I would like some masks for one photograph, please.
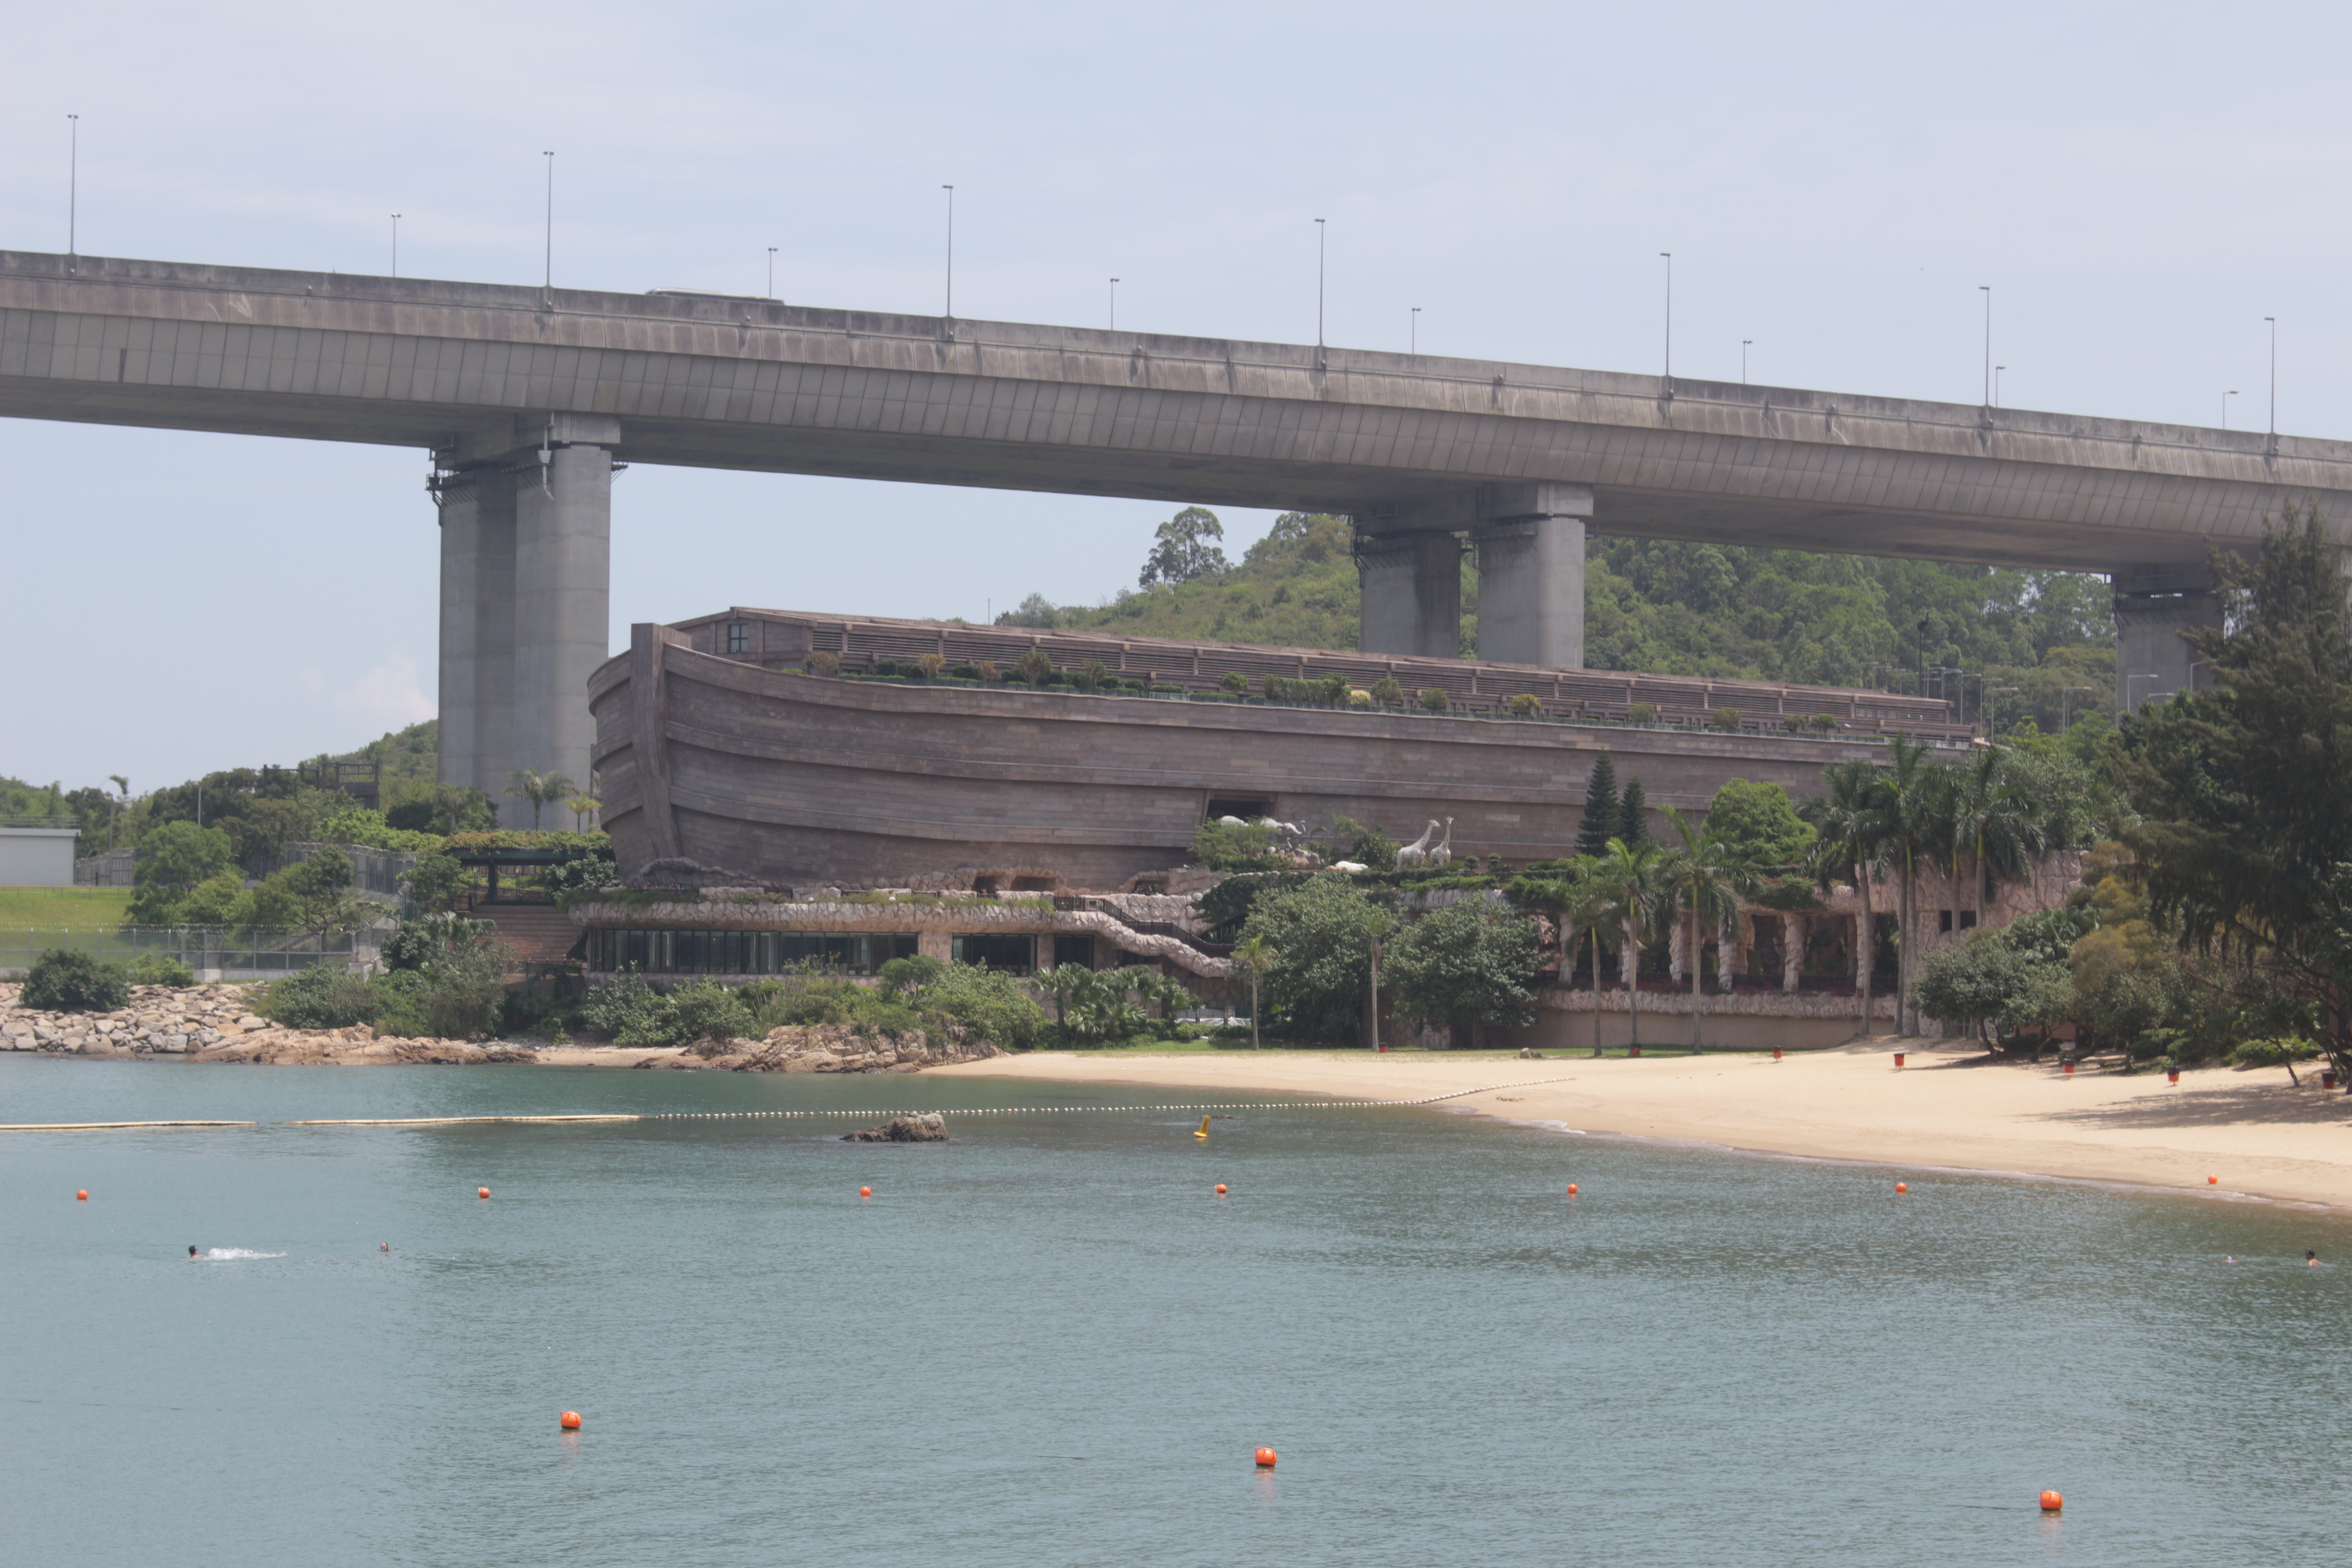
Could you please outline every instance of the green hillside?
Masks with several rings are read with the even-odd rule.
[[[1996,728],[2006,732],[2028,718],[2043,730],[2113,710],[2116,655],[2106,583],[2097,576],[1596,536],[1588,545],[1586,658],[1591,668],[1916,690],[1926,666],[1928,693],[1963,701],[1968,718],[1978,719],[1989,690]],[[1358,584],[1345,519],[1288,513],[1235,564],[1224,562],[1212,514],[1191,508],[1164,527],[1139,586],[1094,605],[1055,606],[1034,594],[997,623],[1337,649],[1356,646]],[[1475,605],[1475,556],[1464,554],[1465,610]],[[1476,657],[1475,614],[1465,614],[1464,656]]]

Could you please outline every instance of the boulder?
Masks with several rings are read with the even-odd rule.
[[[883,1125],[855,1131],[843,1137],[844,1142],[947,1142],[950,1138],[940,1112],[896,1117]]]

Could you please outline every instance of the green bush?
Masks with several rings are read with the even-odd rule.
[[[727,1039],[747,1037],[755,1030],[752,1014],[733,991],[718,983],[706,981],[683,985],[669,994],[671,1025],[679,1043],[706,1039]]]
[[[893,994],[916,991],[937,982],[948,973],[949,965],[939,959],[919,955],[892,959],[885,963],[878,971],[878,978],[885,992]]]
[[[2224,1058],[2229,1065],[2239,1067],[2284,1066],[2289,1062],[2313,1058],[2319,1055],[2317,1047],[2308,1041],[2298,1037],[2288,1037],[2246,1040],[2239,1045]]]
[[[751,1036],[760,1028],[751,1009],[738,994],[715,982],[697,982],[666,992],[632,974],[591,994],[579,1008],[580,1021],[588,1028],[611,1035],[618,1046],[657,1047]]]
[[[1436,687],[1423,689],[1421,695],[1420,705],[1423,710],[1433,713],[1444,713],[1450,710],[1450,699],[1445,691]]]
[[[18,1002],[23,1008],[45,1011],[114,1011],[128,1004],[130,984],[122,970],[104,963],[88,952],[52,950],[41,953],[31,967]]]
[[[1202,823],[1195,833],[1192,852],[1193,862],[1212,869],[1236,872],[1267,869],[1276,864],[1273,855],[1276,829],[1253,824],[1234,825],[1214,820]]]
[[[124,969],[125,979],[132,984],[154,984],[179,987],[192,986],[195,982],[194,972],[189,965],[172,956],[153,951],[145,951],[138,953]]]
[[[915,1005],[926,1017],[943,1017],[961,1025],[970,1037],[987,1041],[1007,1050],[1027,1049],[1045,1026],[1045,1013],[1013,976],[981,965],[957,964],[949,967],[915,994]]]
[[[234,851],[229,835],[217,828],[200,828],[192,822],[177,819],[150,831],[140,843],[141,853],[134,870],[135,890],[128,910],[131,924],[161,925],[176,922],[179,903],[200,884],[230,868]]]
[[[365,975],[355,974],[333,963],[320,963],[267,986],[254,1005],[254,1011],[289,1027],[306,1029],[335,1029],[373,1023],[383,1011],[384,998]]]
[[[1536,929],[1525,917],[1480,903],[1461,900],[1412,922],[1390,943],[1384,968],[1402,1014],[1430,1024],[1448,1026],[1468,1025],[1522,1026],[1534,1024],[1533,990],[1538,959]]]

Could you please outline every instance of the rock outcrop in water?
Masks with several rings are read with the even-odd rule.
[[[650,1058],[637,1065],[648,1068],[794,1073],[835,1073],[916,1072],[926,1067],[991,1058],[1009,1054],[990,1042],[968,1038],[961,1029],[950,1027],[936,1037],[917,1029],[888,1035],[862,1026],[845,1025],[782,1026],[760,1040],[704,1041],[673,1058]]]
[[[844,1135],[841,1141],[865,1142],[946,1142],[949,1138],[942,1114],[935,1112],[896,1117],[887,1123]]]

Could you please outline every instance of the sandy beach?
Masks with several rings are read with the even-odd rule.
[[[1893,1068],[1894,1040],[1789,1056],[1735,1054],[1599,1061],[1565,1055],[1540,1060],[1333,1051],[1098,1056],[1055,1050],[926,1070],[937,1074],[1405,1100],[1476,1090],[1444,1105],[1490,1116],[1564,1125],[1580,1131],[1687,1141],[1784,1154],[2135,1184],[2352,1208],[2352,1102],[2320,1090],[2316,1068],[2298,1068],[2305,1087],[2294,1088],[2284,1068],[2189,1070],[2175,1087],[2158,1070],[2126,1075],[2087,1067],[2068,1077],[2058,1067],[1999,1064],[1977,1048],[1937,1041],[1901,1041],[1909,1065]]]

